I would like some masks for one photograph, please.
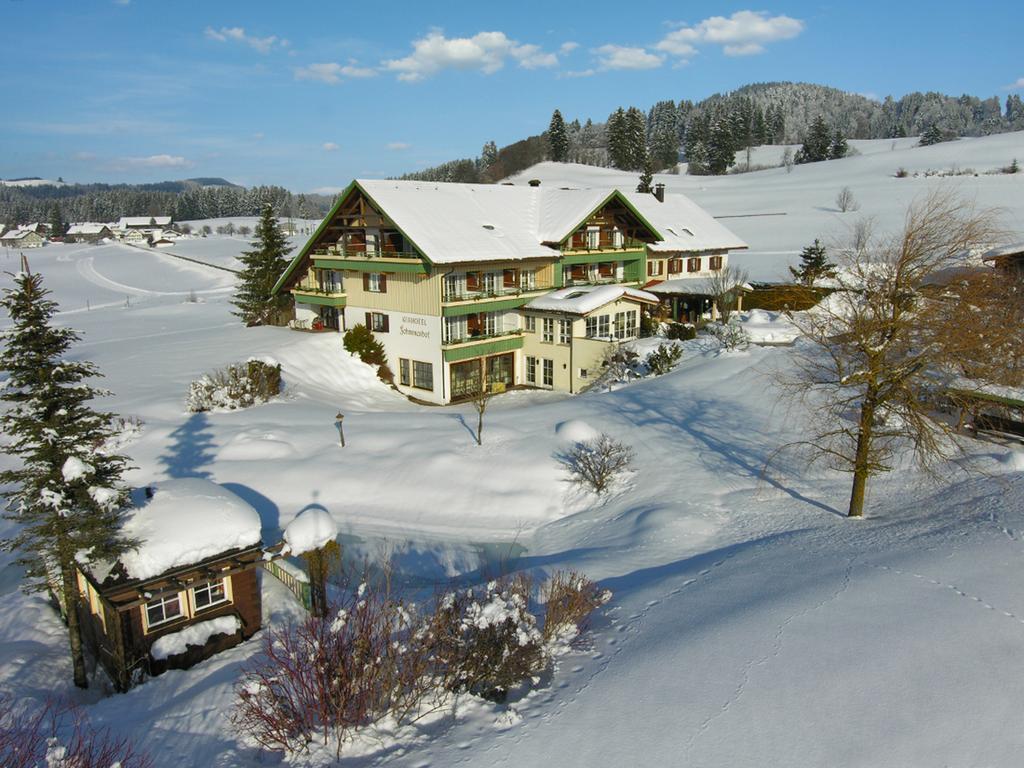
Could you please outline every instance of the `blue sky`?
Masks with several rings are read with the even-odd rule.
[[[1019,46],[1024,11],[1018,2],[945,3],[941,2],[782,2],[770,6],[697,2],[460,2],[265,3],[110,0],[37,3],[24,0],[3,2],[5,29],[25,32],[5,35],[2,57],[7,108],[0,126],[0,178],[34,175],[76,181],[135,182],[219,175],[241,184],[281,184],[299,192],[342,187],[353,177],[394,175],[459,157],[476,156],[487,139],[501,145],[543,130],[556,106],[567,116],[602,120],[618,105],[647,107],[660,99],[697,99],[751,82],[785,80],[816,82],[875,96],[928,90],[1001,97],[1024,88],[1024,65]]]

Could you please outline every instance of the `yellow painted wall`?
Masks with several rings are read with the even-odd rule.
[[[377,310],[396,311],[424,315],[441,315],[441,276],[437,274],[429,275],[414,273],[386,273],[386,266],[382,264],[382,271],[387,274],[387,293],[363,291],[362,272],[347,271],[343,273],[343,285],[347,298],[347,306]]]

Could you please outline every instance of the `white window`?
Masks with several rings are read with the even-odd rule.
[[[368,274],[368,291],[378,293],[385,292],[383,273],[372,272]]]
[[[147,603],[145,607],[147,625],[151,628],[155,626],[172,620],[182,616],[181,604],[179,594],[175,595],[156,599]]]
[[[227,601],[225,579],[215,581],[207,582],[192,588],[193,600],[195,607],[197,611]]]
[[[600,245],[600,229],[597,227],[588,227],[586,234],[586,247],[589,249],[597,249]]]
[[[366,243],[365,248],[367,257],[374,257],[379,255],[379,238],[378,234],[367,233],[366,238]]]
[[[614,325],[615,329],[615,339],[622,339],[626,337],[625,333],[626,327],[626,317],[627,313],[623,312],[620,312],[615,314],[615,321]]]
[[[445,318],[444,335],[444,342],[448,343],[460,340],[467,336],[467,320],[465,316],[453,317]]]
[[[494,295],[497,293],[498,275],[492,272],[482,274],[482,292],[489,295]]]
[[[462,282],[462,277],[458,275],[449,275],[445,277],[444,290],[444,296],[445,300],[454,300],[459,298],[463,295]]]
[[[483,335],[492,336],[498,333],[501,326],[499,322],[500,314],[492,312],[490,313],[484,313],[482,316],[482,331]]]
[[[536,286],[536,270],[521,270],[519,277],[521,290],[533,290]]]
[[[399,358],[400,378],[400,384],[404,386],[410,386],[410,360],[403,358]]]
[[[369,316],[370,324],[370,330],[376,332],[389,332],[389,327],[388,316],[383,313],[373,312],[366,314]]]
[[[564,319],[559,320],[559,344],[567,345],[571,343],[571,333],[572,325],[570,320]]]
[[[543,385],[549,387],[553,386],[553,378],[554,362],[550,359],[543,359]]]
[[[554,319],[545,317],[543,320],[543,326],[542,341],[548,343],[553,343],[554,339]]]
[[[536,384],[536,378],[537,358],[530,356],[526,356],[526,382],[532,384]]]
[[[622,248],[624,240],[622,231],[617,228],[613,228],[612,239],[613,247],[617,248]]]
[[[525,318],[525,328],[527,332],[534,333],[536,332],[536,317],[528,314]]]
[[[589,338],[610,338],[610,315],[601,315],[599,316],[591,316],[586,318],[586,336]]]

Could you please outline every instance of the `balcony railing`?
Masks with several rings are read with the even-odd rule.
[[[442,344],[444,346],[456,345],[466,343],[512,336],[518,336],[523,334],[523,329],[510,329],[487,334],[470,335],[468,333],[459,337],[451,337],[446,331]]]
[[[469,290],[462,288],[451,288],[447,286],[443,289],[442,298],[444,302],[472,301],[508,297],[514,297],[529,293],[546,290],[550,290],[554,287],[548,283],[536,283],[532,285],[500,286],[485,290]]]
[[[626,278],[605,277],[583,278],[572,278],[567,276],[564,281],[564,287],[620,284],[638,282],[638,281]]]
[[[574,245],[571,241],[562,248],[562,252],[573,251],[581,251],[594,252],[613,251],[634,250],[646,248],[646,242],[635,240],[629,240],[617,245],[611,243],[607,243],[596,245],[589,245],[585,243]]]
[[[398,251],[382,249],[364,249],[349,247],[327,246],[327,247],[314,249],[312,253],[314,258],[353,259],[396,258],[419,259],[420,254],[410,251]]]
[[[309,286],[299,285],[295,287],[295,291],[303,293],[331,297],[344,295],[344,290],[342,284],[329,284],[318,286]]]

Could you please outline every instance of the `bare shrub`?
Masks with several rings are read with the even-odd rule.
[[[618,476],[627,471],[635,456],[632,448],[603,433],[595,439],[578,443],[557,459],[567,469],[573,482],[587,486],[599,494],[604,493]]]
[[[749,277],[748,272],[731,265],[712,273],[707,282],[715,304],[723,322],[727,322],[731,314],[739,304],[739,299],[747,283]]]
[[[45,765],[54,768],[150,768],[152,762],[148,755],[137,749],[128,737],[113,737],[108,728],[94,729],[83,710],[70,702],[50,702],[34,712],[25,707],[16,707],[8,697],[0,697],[0,764],[6,768],[34,768]]]
[[[597,584],[578,571],[572,570],[560,570],[555,572],[542,588],[542,600],[545,605],[545,619],[543,629],[543,636],[546,646],[563,645],[570,642],[584,630],[593,611],[605,604],[611,599],[612,593],[608,590],[600,588]]]
[[[541,671],[546,663],[543,641],[535,615],[528,609],[533,582],[523,573],[489,582],[481,588],[449,593],[439,600],[432,626],[435,659],[449,690],[459,692],[467,692],[495,701],[503,701],[509,690]]]
[[[894,175],[897,178],[906,178],[909,176],[909,172],[905,168],[901,166],[896,171]]]
[[[837,195],[835,202],[841,212],[857,211],[860,206],[855,199],[853,194],[849,187],[844,186]]]
[[[242,225],[237,230],[238,234],[243,237],[248,237],[252,232],[252,228],[246,225]]]
[[[704,330],[716,340],[720,349],[730,351],[746,349],[749,345],[750,341],[748,334],[740,325],[733,323],[709,323],[705,325]]]
[[[430,652],[423,626],[412,609],[363,584],[340,604],[334,605],[326,617],[309,616],[304,621],[265,630],[262,655],[243,674],[231,719],[235,726],[265,749],[289,753],[304,752],[316,738],[333,744],[338,755],[355,730],[385,720],[401,726],[420,714],[433,693]]]
[[[609,391],[614,383],[628,380],[634,374],[633,367],[639,357],[637,353],[619,344],[608,345],[604,352],[602,364]]]
[[[649,373],[653,375],[662,375],[672,370],[682,357],[683,353],[682,348],[674,344],[662,343],[646,357],[645,364]]]
[[[188,412],[201,412],[216,409],[234,410],[265,402],[281,392],[281,365],[252,359],[243,364],[233,364],[203,376],[192,382],[186,402]]]
[[[788,174],[792,172],[795,163],[795,159],[793,151],[791,147],[786,147],[783,154],[782,160],[782,164]]]

